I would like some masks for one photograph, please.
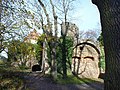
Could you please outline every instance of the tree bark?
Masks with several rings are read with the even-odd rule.
[[[46,31],[47,34],[52,35],[52,31],[50,23],[49,16],[48,14],[45,6],[41,0],[38,0],[38,1],[41,6],[42,7],[47,19],[47,23],[48,27],[47,25],[48,29],[49,32]]]
[[[92,0],[93,3],[96,4],[100,12],[101,20],[102,29],[103,35],[104,46],[105,54],[105,61],[106,65],[105,76],[104,85],[105,85],[104,89],[107,90],[120,90],[120,0]]]
[[[0,0],[0,25],[1,23],[1,19],[2,7],[2,0]]]
[[[2,28],[1,19],[2,7],[2,0],[0,0],[0,53],[1,53],[3,48],[2,47],[2,41],[3,43],[2,38],[3,40],[2,32]]]
[[[57,66],[56,62],[57,64],[56,59],[56,47],[57,33],[57,28],[58,30],[57,25],[57,17],[55,11],[54,6],[52,2],[52,0],[50,0],[50,5],[51,3],[53,13],[54,21],[55,37],[55,39],[52,39],[52,40],[49,45],[50,49],[51,53],[50,51],[51,59],[51,74],[54,80],[55,79],[57,78]],[[47,19],[47,23],[48,27],[47,25],[49,33],[45,32],[45,34],[51,37],[53,37],[52,33],[53,31],[52,30],[50,21],[49,16],[47,12],[46,8],[42,2],[41,0],[38,0],[43,9]]]
[[[57,77],[57,64],[56,60],[57,62],[56,58],[56,54],[57,40],[57,29],[58,31],[57,24],[57,17],[55,11],[55,10],[52,0],[50,0],[51,6],[52,6],[52,10],[54,21],[54,27],[55,33],[55,37],[53,38],[56,38],[52,40],[52,75],[55,80]]]

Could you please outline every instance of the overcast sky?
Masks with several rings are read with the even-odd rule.
[[[90,29],[94,30],[92,29],[97,29],[101,30],[100,19],[99,11],[98,11],[97,7],[93,4],[92,4],[91,0],[76,0],[75,4],[74,2],[75,5],[74,5],[76,9],[74,13],[75,14],[71,14],[73,15],[71,16],[78,17],[77,20],[74,20],[75,24],[76,23],[79,28],[79,30],[85,30],[85,31]]]

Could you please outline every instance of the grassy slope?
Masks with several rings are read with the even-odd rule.
[[[84,78],[78,78],[72,75],[67,75],[69,76],[65,79],[64,79],[60,77],[57,78],[56,82],[60,84],[81,84],[86,83],[99,82],[103,83],[103,80],[98,79],[94,79]]]
[[[22,78],[21,78],[14,74],[17,72],[17,73],[20,72],[20,69],[14,67],[8,66],[10,65],[0,64],[0,90],[17,90],[23,86],[23,82]]]
[[[22,72],[26,70],[21,70],[18,68],[12,67],[8,65],[3,65],[5,64],[1,65],[0,63],[0,90],[16,90],[21,87],[22,87],[24,83],[23,84],[24,79],[20,77],[19,77],[21,72],[24,73]],[[99,79],[94,79],[82,78],[78,78],[74,76],[71,74],[70,73],[66,79],[63,79],[59,74],[58,77],[55,82],[59,84],[80,84],[87,83],[96,82],[101,82],[101,80],[99,81]],[[49,77],[49,74],[48,76],[46,75],[45,77]]]

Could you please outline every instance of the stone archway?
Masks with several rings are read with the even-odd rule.
[[[98,78],[99,75],[101,70],[99,67],[100,53],[99,49],[92,43],[87,41],[88,42],[83,42],[78,44],[74,47],[72,63],[72,72],[78,76],[80,76],[90,78]]]

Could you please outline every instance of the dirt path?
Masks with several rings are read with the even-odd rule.
[[[66,85],[62,85],[53,83],[51,79],[49,78],[41,77],[41,75],[37,73],[30,73],[29,75],[25,76],[25,82],[26,84],[23,90],[104,90],[103,87],[103,83],[97,82],[93,83],[89,83],[77,85],[72,84]]]

